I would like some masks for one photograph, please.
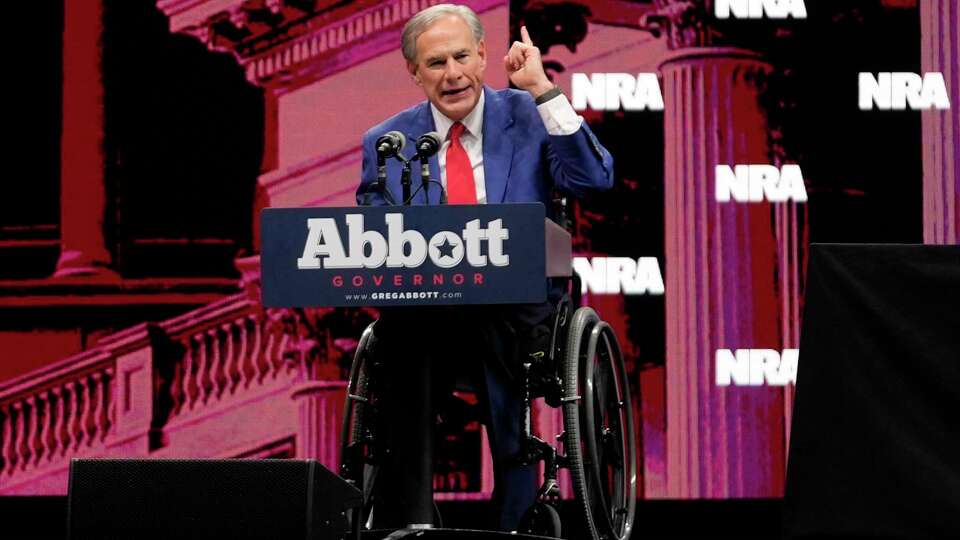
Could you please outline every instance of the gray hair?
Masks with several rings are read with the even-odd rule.
[[[409,63],[416,63],[416,40],[420,35],[441,18],[451,15],[455,15],[461,17],[470,29],[477,43],[484,37],[484,29],[474,10],[466,6],[450,4],[437,4],[422,10],[413,16],[405,25],[402,32],[401,43],[402,54]]]

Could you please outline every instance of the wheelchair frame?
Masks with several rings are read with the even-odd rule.
[[[560,497],[558,478],[559,469],[568,468],[585,529],[593,540],[627,540],[632,532],[637,492],[637,454],[628,380],[620,348],[612,328],[587,306],[573,310],[571,298],[565,295],[559,303],[553,318],[550,350],[543,356],[529,358],[523,365],[525,396],[524,433],[519,457],[526,465],[544,461],[544,474],[536,503],[525,514],[518,532],[561,537],[560,519],[555,507]],[[373,327],[373,322],[362,334],[351,366],[341,434],[341,476],[362,490],[365,504],[353,515],[354,532],[358,538],[361,526],[369,528],[373,487],[376,477],[378,455],[373,431],[376,400],[371,394]],[[561,454],[557,446],[539,439],[532,433],[531,414],[533,400],[541,395],[549,406],[562,408],[564,431],[560,436],[565,453]],[[533,393],[530,386],[535,383],[541,392]]]

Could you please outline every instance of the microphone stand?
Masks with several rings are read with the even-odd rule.
[[[429,205],[429,186],[430,180],[429,159],[429,155],[422,155],[420,158],[421,170],[420,172],[422,188],[424,191],[425,202]]]
[[[386,159],[383,151],[379,148],[377,148],[377,177],[374,183],[368,187],[364,194],[363,206],[369,206],[370,204],[371,192],[378,191],[385,200],[386,198],[385,194],[386,184]]]
[[[407,160],[398,155],[397,157],[402,161],[403,165],[401,175],[402,196],[403,204],[408,205],[412,204],[411,197],[411,167],[410,162],[413,160]]]

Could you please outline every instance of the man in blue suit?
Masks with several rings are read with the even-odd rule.
[[[360,204],[388,205],[390,196],[376,186],[376,139],[391,131],[399,131],[412,140],[427,132],[438,131],[443,142],[436,159],[431,160],[431,176],[444,187],[450,204],[541,202],[547,204],[554,189],[576,197],[613,186],[613,160],[568,101],[544,74],[540,53],[522,27],[522,41],[514,42],[502,61],[512,83],[519,88],[496,91],[482,84],[487,60],[483,28],[472,9],[440,3],[413,16],[402,32],[402,48],[409,72],[428,100],[396,115],[368,131],[363,138],[363,171],[356,198]],[[523,397],[514,375],[522,356],[543,345],[545,323],[553,308],[547,304],[483,309],[422,309],[417,312],[384,310],[377,324],[378,347],[392,357],[386,364],[390,383],[384,387],[387,417],[384,426],[390,451],[384,458],[376,499],[375,522],[387,526],[429,527],[433,523],[431,470],[434,452],[429,427],[435,419],[433,396],[438,388],[449,387],[454,358],[473,355],[484,361],[482,373],[471,372],[479,382],[478,392],[488,406],[487,417],[496,478],[494,497],[501,509],[500,527],[514,531],[524,511],[535,501],[535,468],[516,463],[522,427]],[[399,162],[388,162],[387,190],[399,204],[402,191]],[[416,192],[412,204],[439,203],[441,185]],[[428,328],[431,339],[422,337]]]

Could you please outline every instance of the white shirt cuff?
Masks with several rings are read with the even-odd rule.
[[[570,135],[578,131],[584,119],[576,113],[566,96],[562,94],[537,106],[538,111],[549,135]]]

